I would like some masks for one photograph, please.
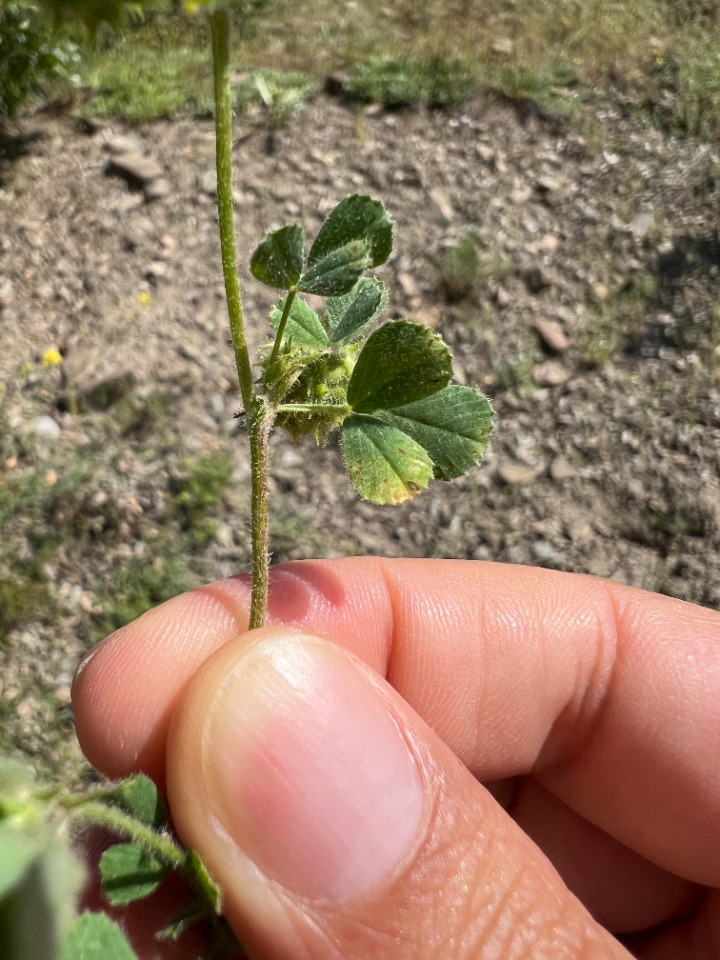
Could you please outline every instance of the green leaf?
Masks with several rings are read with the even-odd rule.
[[[145,775],[135,775],[120,782],[108,796],[108,801],[145,824],[157,829],[165,826],[168,820],[166,806],[153,781]]]
[[[349,343],[361,338],[368,327],[377,320],[387,305],[388,297],[385,285],[377,279],[368,277],[361,279],[350,293],[344,296],[330,298],[327,302],[327,322],[331,332],[331,341]]]
[[[392,224],[389,216],[382,203],[367,196],[353,195],[341,201],[328,215],[311,248],[308,258],[308,268],[312,267],[331,253],[345,247],[352,242],[363,241],[367,246],[368,265],[373,267],[385,263],[392,250]],[[336,294],[325,294],[331,296]]]
[[[451,480],[462,475],[478,462],[486,447],[492,428],[492,411],[489,401],[481,394],[469,387],[457,385],[450,385],[434,394],[412,404],[390,410],[378,411],[376,416],[384,422],[404,432],[424,448],[434,463],[434,475],[436,479]]]
[[[290,224],[268,234],[253,253],[250,265],[251,272],[256,279],[269,286],[289,290],[296,285],[302,273],[304,262],[304,249],[305,231],[299,224]]]
[[[291,305],[283,337],[283,343],[299,347],[307,347],[314,351],[321,351],[328,346],[328,336],[318,316],[307,303],[300,299],[296,298]],[[282,298],[272,312],[270,318],[271,326],[277,330],[284,310],[287,298]]]
[[[122,906],[148,896],[157,889],[167,873],[167,868],[159,862],[152,854],[136,843],[118,843],[108,848],[102,855],[99,866],[104,894],[112,906]]]
[[[137,956],[118,925],[104,913],[93,913],[88,911],[82,914],[73,928],[62,943],[59,960],[138,960]]]
[[[328,297],[334,297],[346,294],[354,287],[364,270],[371,265],[368,242],[363,239],[351,241],[345,245],[329,252],[306,270],[298,282],[297,289],[302,292]]]
[[[379,410],[402,406],[433,394],[446,386],[452,374],[452,356],[442,339],[423,326],[402,320],[385,323],[370,336],[359,356],[349,383],[347,397],[349,405],[357,412],[369,413]]]
[[[433,475],[433,464],[425,450],[405,433],[373,417],[354,414],[347,418],[342,427],[341,440],[343,454],[351,482],[361,496],[377,504],[400,504],[426,488]]]

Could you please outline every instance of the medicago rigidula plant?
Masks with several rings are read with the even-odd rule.
[[[244,417],[250,444],[252,573],[250,628],[260,627],[266,619],[269,577],[268,440],[273,428],[285,429],[294,439],[311,433],[321,445],[337,433],[349,479],[361,497],[378,504],[399,504],[422,492],[432,480],[449,481],[467,472],[482,456],[492,428],[492,411],[486,398],[472,388],[452,383],[452,355],[439,335],[411,319],[383,320],[389,297],[383,282],[371,273],[387,261],[393,249],[392,222],[381,201],[357,194],[340,200],[310,243],[300,224],[289,224],[266,235],[250,258],[250,272],[255,279],[281,292],[270,317],[268,342],[253,366],[246,341],[233,210],[232,115],[230,80],[230,16],[227,4],[194,0],[190,5],[208,16],[212,45],[215,103],[218,215],[226,296]],[[191,923],[209,921],[208,957],[237,955],[238,946],[224,922],[220,894],[197,855],[181,846],[172,833],[164,805],[154,784],[143,775],[81,793],[36,785],[26,770],[0,760],[0,957],[21,960],[76,960],[132,960],[137,957],[118,925],[104,912],[86,912],[77,917],[73,908],[82,875],[67,840],[79,826],[100,825],[122,838],[104,852],[98,868],[107,904],[116,909],[152,895],[170,872],[185,874],[192,895],[176,919],[156,936],[176,940]],[[43,0],[57,18],[80,17],[94,33],[102,20],[117,21],[123,0]],[[50,918],[41,937],[31,919],[40,910]],[[302,296],[324,300],[324,309],[318,313]]]

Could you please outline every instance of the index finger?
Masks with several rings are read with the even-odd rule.
[[[343,645],[384,675],[480,780],[532,773],[584,817],[665,868],[702,884],[720,884],[720,615],[685,603],[579,575],[469,561],[353,559],[291,563],[274,570],[270,623],[292,625]],[[185,683],[213,651],[246,630],[249,589],[246,578],[232,578],[177,597],[110,637],[81,668],[73,688],[78,737],[91,762],[114,777],[140,769],[161,779],[167,726]]]

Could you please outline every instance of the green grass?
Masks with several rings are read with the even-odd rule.
[[[216,531],[216,515],[232,474],[232,456],[226,449],[186,460],[181,474],[167,481],[167,511],[154,520],[138,514],[128,532],[128,520],[113,495],[107,495],[107,462],[90,457],[78,458],[53,471],[20,466],[11,473],[0,476],[0,642],[15,628],[29,622],[54,623],[60,612],[48,579],[59,563],[65,569],[103,570],[94,583],[84,583],[102,610],[100,621],[90,631],[96,639],[169,597],[197,585],[206,550]],[[105,556],[126,541],[146,543],[146,553],[108,566]],[[138,440],[137,410],[129,403],[118,425],[121,438]],[[154,411],[158,419],[166,403],[162,396],[150,395],[137,409]]]
[[[187,556],[179,549],[179,545],[166,538],[154,545],[153,556],[129,559],[115,570],[112,577],[97,593],[97,600],[102,610],[101,618],[94,627],[91,640],[96,642],[138,617],[152,607],[172,597],[198,585],[199,579],[188,567]]]
[[[477,92],[479,83],[479,71],[477,62],[469,60],[446,60],[438,56],[426,58],[373,59],[366,63],[358,64],[351,73],[345,85],[346,92],[357,99],[379,103],[392,107],[424,104],[434,107],[443,107],[469,100]]]
[[[250,87],[240,79],[237,92],[239,106],[257,98],[251,71],[265,71],[277,87],[271,107],[284,119],[288,103],[301,106],[309,94],[291,92],[299,73],[313,86],[329,72],[340,71],[348,77],[348,88],[357,97],[390,105],[424,103],[443,105],[463,101],[483,85],[496,88],[512,99],[532,100],[551,112],[568,116],[599,88],[611,83],[630,105],[651,112],[673,134],[713,137],[720,131],[720,16],[705,13],[712,5],[691,1],[681,6],[671,0],[530,0],[395,0],[367,0],[355,4],[337,0],[261,0],[247,20],[242,44],[236,27],[234,70],[251,78]],[[187,113],[206,114],[211,108],[210,68],[206,29],[202,17],[173,17],[160,1],[151,3],[145,22],[131,22],[122,38],[105,39],[84,65],[81,78],[88,94],[79,111],[100,116],[118,115],[135,122]]]
[[[172,503],[172,514],[179,523],[184,535],[193,546],[202,546],[214,537],[216,530],[216,523],[209,514],[220,501],[232,475],[232,457],[228,451],[206,454],[193,461],[188,461],[186,465],[186,473],[179,479]]]
[[[100,117],[121,116],[132,122],[140,122],[175,116],[194,101],[197,106],[209,103],[211,96],[209,52],[202,46],[195,46],[180,38],[171,36],[165,44],[159,34],[152,43],[136,42],[142,34],[132,34],[121,40],[105,53],[95,55],[83,74],[83,83],[95,90],[89,101],[80,108],[80,113]]]

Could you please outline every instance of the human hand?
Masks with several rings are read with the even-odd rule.
[[[354,559],[293,563],[274,570],[269,627],[246,633],[249,585],[243,577],[222,581],[171,600],[109,638],[80,668],[72,691],[79,739],[90,761],[114,778],[142,770],[165,786],[179,837],[199,852],[224,892],[225,914],[252,958],[278,960],[475,958],[713,960],[720,958],[720,616],[706,609],[587,577],[477,562]],[[135,945],[143,957],[155,956],[148,943]]]

